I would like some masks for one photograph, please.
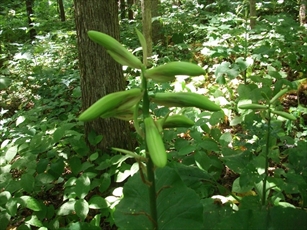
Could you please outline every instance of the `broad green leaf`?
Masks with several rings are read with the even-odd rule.
[[[8,148],[5,154],[5,159],[7,162],[11,162],[9,161],[13,160],[17,153],[17,148],[18,150],[17,146],[13,146],[9,148]]]
[[[219,140],[220,144],[226,147],[227,146],[232,142],[232,136],[230,132],[225,132],[227,133],[223,133],[220,138]]]
[[[225,116],[224,112],[222,111],[216,111],[218,112],[214,112],[211,116],[209,120],[209,122],[212,126],[216,125],[224,120]]]
[[[165,167],[161,169],[159,167],[156,171],[156,191],[158,192],[157,197],[158,221],[159,229],[163,230],[164,229],[203,229],[203,208],[200,202],[200,199],[192,189],[186,187],[175,170],[169,167]],[[124,186],[124,197],[116,207],[114,215],[115,222],[118,227],[122,229],[151,229],[152,226],[147,215],[150,215],[149,200],[148,187],[141,181],[139,173],[132,176]]]
[[[261,209],[255,210],[247,209],[249,210],[244,209],[240,210],[225,218],[216,226],[216,229],[236,229],[240,230],[251,229],[276,229],[280,230],[297,229],[305,229],[305,226],[307,226],[307,212],[303,210],[299,209],[291,208],[286,208],[277,206],[268,209]]]
[[[69,159],[69,163],[68,163],[70,167],[73,174],[76,175],[81,171],[81,161],[79,157],[75,156]]]
[[[91,154],[89,158],[90,160],[91,161],[95,161],[99,156],[98,152],[94,152],[96,153]]]
[[[75,210],[77,215],[78,215],[81,220],[84,220],[86,217],[89,211],[89,207],[87,201],[83,199],[81,200],[77,200],[74,205]]]
[[[252,185],[245,186],[241,186],[240,183],[240,177],[238,177],[233,183],[232,188],[232,192],[237,193],[245,193],[251,191],[253,187]]]
[[[99,188],[99,191],[102,192],[106,191],[109,187],[111,184],[111,179],[109,174],[108,173],[104,173],[100,180],[101,180],[101,184]]]
[[[2,210],[4,211],[0,211],[0,220],[1,226],[3,229],[7,229],[7,227],[10,221],[11,217],[6,210]]]
[[[107,202],[106,201],[103,197],[98,196],[95,196],[91,197],[91,198],[88,203],[89,203],[89,208],[94,209],[100,209],[107,208],[108,206]]]
[[[16,126],[18,126],[25,121],[26,118],[23,116],[19,116],[16,121]]]
[[[208,199],[203,199],[202,202],[204,209],[203,220],[204,226],[200,229],[208,230],[217,229],[217,224],[221,222],[225,217],[229,216],[233,213],[233,209],[231,208],[229,203],[222,204],[219,200],[215,200],[211,198],[206,198]]]
[[[185,146],[179,149],[178,154],[182,156],[187,155],[191,153],[197,149],[197,146],[195,145],[187,145],[189,146]]]
[[[2,90],[8,88],[10,84],[10,79],[6,77],[0,77],[0,90]]]
[[[33,215],[31,216],[27,218],[26,217],[25,223],[30,225],[33,226],[37,227],[41,227],[43,226],[42,222],[38,219],[36,215]]]
[[[76,202],[73,198],[72,200],[70,200],[61,205],[57,212],[57,215],[62,216],[70,215],[71,214],[75,211],[75,207],[74,206]]]
[[[203,140],[203,141],[199,143],[199,146],[203,148],[204,150],[213,151],[219,151],[219,147],[217,143],[214,141],[210,139],[207,139]]]
[[[20,184],[21,182],[22,187],[27,193],[31,193],[33,191],[34,187],[35,180],[33,175],[29,174],[30,173],[26,173],[22,175],[20,179]]]
[[[91,182],[88,176],[81,175],[76,181],[76,185],[74,189],[77,196],[81,199],[82,199],[87,195],[90,190],[90,184]]]
[[[92,219],[90,223],[92,226],[96,226],[99,227],[100,225],[100,223],[102,219],[102,214],[99,214],[95,215],[93,219]]]
[[[56,129],[53,134],[53,141],[55,142],[59,142],[64,135],[65,135],[65,129],[64,129],[61,127],[60,127]]]
[[[42,208],[41,203],[36,199],[30,196],[22,196],[18,198],[19,203],[20,203],[27,208],[28,208],[34,211],[40,211]]]
[[[91,225],[93,224],[83,222],[80,222],[76,223],[72,223],[68,226],[70,227],[65,228],[65,230],[101,230],[101,228],[96,226]]]
[[[49,163],[49,159],[43,158],[42,159],[41,158],[37,164],[37,165],[36,169],[37,173],[42,173],[46,170]]]
[[[64,171],[64,166],[65,166],[63,158],[58,158],[57,162],[51,163],[50,170],[49,168],[48,173],[56,178],[60,177],[61,175]]]
[[[211,195],[215,188],[214,182],[213,182],[214,180],[211,175],[207,172],[196,167],[191,166],[187,166],[183,164],[175,163],[177,164],[174,164],[176,168],[175,168],[180,177],[187,187],[188,187],[194,190],[201,197],[205,197]]]
[[[4,191],[0,193],[0,206],[1,206],[7,203],[7,202],[11,197],[11,193],[7,191]]]
[[[17,211],[17,206],[18,204],[17,199],[13,198],[11,198],[11,200],[10,198],[6,204],[6,208],[9,214],[9,215],[14,216],[16,215]]]

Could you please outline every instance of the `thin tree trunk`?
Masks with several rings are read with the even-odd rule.
[[[307,23],[306,16],[306,0],[301,0],[299,12],[299,17],[300,25],[302,26],[306,24]]]
[[[134,3],[134,1],[132,0],[127,0],[128,14],[128,18],[129,20],[133,20],[134,18],[134,13],[132,9],[132,7]]]
[[[251,29],[254,29],[256,24],[256,0],[251,0],[249,1],[250,7],[250,25]]]
[[[159,20],[154,20],[152,24],[152,41],[155,46],[158,42],[158,41],[163,39],[162,26]],[[159,7],[160,1],[158,0],[152,0],[151,10],[152,18],[160,16]]]
[[[126,17],[126,5],[125,0],[120,0],[120,15],[121,19],[125,19]]]
[[[144,56],[143,58],[143,62],[146,66],[147,64],[147,57],[151,57],[152,55],[152,24],[151,19],[152,21],[151,10],[151,0],[143,0],[141,1],[142,15],[143,34],[144,35],[147,45],[147,56]]]
[[[102,32],[119,39],[118,5],[116,0],[74,0],[75,6],[75,17],[77,33],[77,39],[79,59],[81,83],[83,110],[87,108],[102,97],[110,93],[117,91],[124,90],[126,85],[123,77],[122,66],[115,62],[106,51],[106,50],[89,39],[87,35],[87,31],[92,30],[96,30]],[[103,134],[103,139],[99,146],[103,151],[108,151],[110,147],[117,147],[131,149],[132,138],[130,134],[129,123],[114,119],[103,119],[99,118],[91,122],[85,122],[85,132],[87,136],[92,130],[99,134]]]
[[[65,20],[66,20],[64,7],[63,2],[63,0],[58,0],[59,12],[60,18],[63,23]]]
[[[33,40],[34,40],[36,35],[37,35],[36,30],[35,30],[33,25],[34,21],[32,19],[34,12],[33,10],[34,0],[26,0],[26,8],[28,20],[29,27],[30,29],[29,28],[30,39]]]

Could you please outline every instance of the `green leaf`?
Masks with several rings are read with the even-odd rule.
[[[238,177],[233,183],[232,188],[232,192],[237,193],[244,193],[248,192],[252,190],[253,186],[250,185],[246,186],[240,186],[240,177]]]
[[[219,147],[217,143],[214,141],[210,139],[207,139],[203,140],[200,144],[199,142],[199,146],[203,148],[204,150],[213,151],[219,151]]]
[[[69,159],[69,165],[73,174],[76,175],[81,171],[81,165],[82,167],[81,161],[79,157],[76,156]]]
[[[141,32],[136,28],[135,29],[135,30],[137,34],[139,40],[143,50],[143,56],[147,58],[148,55],[147,50],[147,46],[145,38]]]
[[[17,199],[13,198],[11,198],[11,200],[10,198],[6,204],[6,207],[8,212],[11,216],[15,216],[17,212],[17,206],[18,204]]]
[[[180,149],[178,152],[178,154],[182,156],[187,155],[191,153],[197,149],[197,146],[195,145],[187,145],[189,146],[185,146],[181,148]]]
[[[13,146],[9,148],[8,148],[5,154],[5,159],[7,162],[11,162],[9,161],[13,160],[17,153],[17,146]]]
[[[7,202],[11,197],[11,193],[7,191],[4,191],[0,193],[0,206],[1,206],[7,203]]]
[[[98,152],[94,152],[96,153],[91,154],[89,158],[90,160],[91,161],[95,161],[99,156]]]
[[[62,216],[70,215],[71,214],[75,211],[75,207],[74,206],[76,202],[73,198],[72,200],[70,200],[61,205],[59,209],[58,210],[57,215]]]
[[[161,169],[159,167],[156,171],[157,201],[158,221],[159,229],[178,229],[203,229],[203,216],[202,218],[203,209],[198,196],[192,189],[186,187],[175,170],[169,167],[165,167]],[[124,197],[116,207],[114,215],[114,219],[117,226],[122,229],[151,229],[152,227],[151,223],[147,215],[150,215],[149,200],[148,187],[141,181],[139,173],[132,176],[124,186]]]
[[[51,162],[50,170],[49,168],[48,173],[56,178],[60,177],[64,171],[64,166],[65,166],[63,158],[58,158],[56,162],[52,163]]]
[[[36,171],[38,173],[42,173],[46,170],[49,163],[49,159],[43,158],[42,159],[41,158],[37,164]]]
[[[105,199],[99,196],[96,196],[96,195],[92,197],[91,198],[88,203],[89,203],[89,208],[94,209],[100,209],[107,208],[108,206],[108,205]]]
[[[27,173],[26,173],[21,176],[20,181],[22,187],[27,193],[31,193],[33,191],[34,187],[35,180],[33,175],[31,175]]]
[[[0,77],[0,90],[2,90],[8,88],[10,84],[10,79],[6,77]]]
[[[227,132],[225,133],[223,133],[220,138],[219,140],[220,144],[224,146],[228,146],[232,141],[232,137],[231,133]]]
[[[106,191],[109,187],[111,184],[111,179],[109,174],[108,173],[104,173],[102,177],[101,178],[101,184],[99,188],[99,191],[102,192]]]
[[[3,229],[7,229],[7,227],[10,221],[11,217],[6,210],[2,211],[0,213],[0,220],[1,226]]]
[[[25,121],[26,118],[23,116],[19,116],[16,121],[16,128],[18,126]]]
[[[85,217],[86,218],[89,211],[89,207],[88,204],[86,200],[82,199],[83,200],[77,200],[74,205],[75,210],[77,215],[78,215],[80,219],[84,221]]]
[[[42,208],[42,206],[40,202],[34,198],[29,196],[22,196],[18,198],[19,203],[20,203],[27,208],[28,208],[34,211],[40,211]]]
[[[37,227],[41,227],[43,226],[42,222],[38,219],[36,215],[32,215],[32,216],[26,218],[25,223],[30,225],[33,226]]]
[[[75,190],[76,195],[81,199],[82,199],[87,195],[90,190],[90,184],[91,182],[88,176],[81,175],[76,181],[76,185],[74,190]]]
[[[65,129],[64,129],[61,127],[60,127],[56,129],[53,134],[53,141],[55,142],[59,142],[65,134]]]
[[[218,112],[214,112],[211,116],[209,120],[209,122],[212,126],[216,125],[222,121],[224,120],[225,116],[224,112],[222,111],[216,111]]]

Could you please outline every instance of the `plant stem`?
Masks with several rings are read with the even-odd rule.
[[[148,180],[151,184],[149,187],[149,192],[150,208],[150,212],[152,220],[152,225],[154,230],[158,230],[158,220],[157,213],[156,196],[155,175],[155,170],[154,165],[148,153],[148,150],[146,141],[145,140],[145,145],[146,153],[149,159],[147,165],[147,172]],[[144,76],[145,68],[143,68],[142,71],[142,89],[144,90],[143,99],[143,105],[142,109],[143,115],[143,119],[149,116],[150,116],[149,110],[149,106],[150,102],[149,100],[147,86],[147,80]]]
[[[156,195],[155,176],[154,165],[150,157],[149,156],[149,160],[147,164],[147,171],[148,179],[151,183],[151,186],[149,186],[149,190],[150,208],[151,216],[153,220],[153,228],[154,230],[158,230],[158,221],[156,199]]]
[[[271,114],[270,107],[269,105],[268,114],[268,121],[267,136],[266,141],[265,158],[265,175],[263,180],[263,184],[262,201],[262,202],[263,207],[266,203],[266,186],[268,175],[269,159],[268,155],[269,155],[270,142],[271,130]]]

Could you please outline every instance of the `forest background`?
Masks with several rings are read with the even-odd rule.
[[[166,167],[155,169],[157,217],[153,215],[150,194],[143,170],[147,165],[146,161],[140,162],[133,154],[147,158],[144,141],[138,136],[133,122],[98,119],[100,123],[85,124],[77,119],[81,112],[107,93],[138,87],[142,80],[140,71],[113,63],[101,66],[109,75],[102,78],[95,61],[90,65],[83,65],[80,56],[95,53],[95,46],[90,50],[81,51],[79,30],[83,21],[78,21],[76,9],[86,9],[79,1],[65,0],[38,0],[15,1],[3,0],[0,9],[0,127],[0,229],[159,229],[306,229],[307,223],[307,58],[306,1],[213,1],[207,0],[156,1],[156,8],[146,6],[149,1],[106,1],[92,10],[100,14],[111,15],[111,9],[118,21],[118,40],[140,60],[149,61],[148,68],[154,67],[175,61],[183,61],[197,64],[205,70],[205,75],[193,77],[181,75],[169,82],[148,81],[148,88],[153,94],[159,92],[192,92],[204,95],[223,109],[215,112],[205,111],[195,108],[163,107],[151,102],[150,113],[156,119],[172,114],[184,115],[195,124],[189,127],[163,129],[163,140],[167,153],[168,163]],[[149,58],[145,60],[135,28],[143,32],[148,45],[152,41]],[[95,89],[85,88],[83,74],[85,69],[93,72],[89,82]],[[108,147],[128,148],[129,154],[112,151]],[[101,79],[109,84],[103,94],[100,87]],[[151,13],[150,23],[144,19]]]

